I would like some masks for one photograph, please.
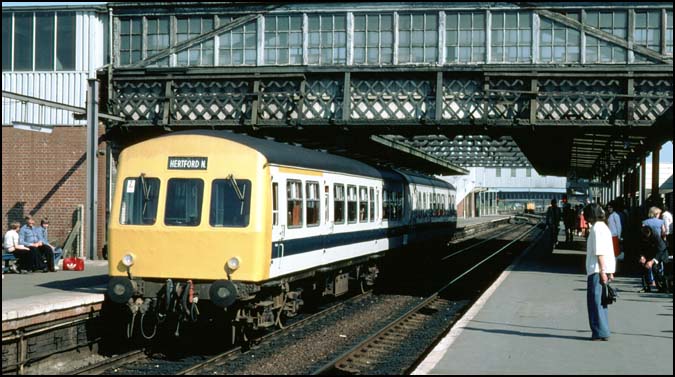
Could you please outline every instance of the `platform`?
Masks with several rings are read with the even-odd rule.
[[[2,312],[3,330],[5,327],[5,321],[34,316],[58,310],[96,303],[103,301],[105,291],[108,278],[108,261],[86,261],[84,271],[61,271],[46,273],[15,274],[11,273],[4,274],[2,285]]]
[[[511,265],[461,319],[412,374],[673,374],[673,294],[638,293],[641,285],[639,277],[617,275],[614,287],[619,289],[619,298],[608,308],[611,334],[609,341],[591,341],[586,306],[585,241],[579,237],[570,251],[561,241],[559,248],[552,251],[550,239],[544,239]],[[561,231],[559,240],[565,237]]]

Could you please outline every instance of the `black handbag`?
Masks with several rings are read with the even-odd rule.
[[[603,307],[605,307],[615,302],[616,302],[617,295],[616,290],[609,285],[609,283],[603,285],[602,290],[601,303]]]

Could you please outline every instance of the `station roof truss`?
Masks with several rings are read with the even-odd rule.
[[[253,2],[220,4],[216,3],[177,3],[158,8],[147,3],[111,3],[116,33],[113,37],[115,62],[122,58],[120,27],[125,28],[125,37],[133,33],[133,21],[152,22],[153,35],[144,27],[138,33],[144,45],[157,33],[157,19],[166,18],[172,41],[187,17],[208,21],[210,28],[191,32],[166,48],[141,49],[140,59],[129,64],[110,66],[99,74],[105,82],[104,111],[127,119],[117,125],[127,129],[153,126],[166,130],[192,128],[225,128],[360,158],[378,164],[396,164],[427,173],[461,174],[465,167],[534,167],[539,174],[606,179],[632,166],[653,148],[672,138],[672,101],[673,94],[672,47],[665,38],[672,33],[672,3],[454,3],[433,2],[411,3],[336,3],[330,4]],[[359,63],[355,43],[360,37],[360,19],[364,13],[377,16],[379,28],[390,14],[402,39],[404,20],[409,20],[412,32],[416,21],[413,11],[435,25],[428,30],[438,45],[423,46],[423,51],[435,51],[434,58],[415,63],[411,50],[394,44],[392,62]],[[215,56],[212,65],[190,61],[203,58],[205,45],[222,54],[233,32],[254,35],[254,62],[223,66]],[[299,63],[270,62],[266,42],[288,37],[279,27],[297,28]],[[313,29],[333,33],[332,44],[345,43],[343,60],[323,62],[313,49]],[[453,22],[483,37],[481,50],[472,41],[467,65],[463,60],[462,43],[450,41]],[[499,45],[512,25],[528,38],[515,44],[527,55],[511,59],[507,44]],[[658,46],[639,40],[648,29],[660,36]],[[563,50],[563,61],[556,60],[560,37],[573,49]],[[467,13],[474,17],[468,25],[460,20]]]

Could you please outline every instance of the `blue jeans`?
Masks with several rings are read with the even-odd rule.
[[[600,283],[600,278],[599,273],[594,273],[594,274],[587,276],[587,305],[589,322],[592,333],[592,338],[605,338],[610,336],[610,332],[608,318],[608,308],[601,305],[602,286]]]

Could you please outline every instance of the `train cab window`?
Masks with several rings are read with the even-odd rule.
[[[307,226],[315,226],[319,225],[320,221],[320,207],[319,186],[319,182],[306,182],[306,194],[307,206],[306,210]]]
[[[355,223],[357,220],[357,190],[356,186],[348,185],[347,188],[347,207],[348,223]]]
[[[250,217],[251,180],[228,178],[230,179],[217,179],[213,181],[211,191],[210,219],[209,220],[210,225],[214,227],[245,227],[249,225]],[[273,206],[277,205],[275,198]]]
[[[334,224],[343,224],[345,220],[345,196],[344,185],[340,184],[334,184]]]
[[[368,222],[368,207],[369,203],[368,198],[368,188],[361,186],[359,189],[359,222]]]
[[[290,228],[302,227],[303,223],[303,206],[302,183],[301,181],[287,181],[287,226]]]
[[[134,178],[126,178],[124,182],[123,189],[120,217],[120,224],[125,225],[154,225],[156,218],[158,203],[158,195],[160,184],[159,179],[155,178],[147,178],[143,176]]]
[[[203,181],[200,179],[191,179],[173,178],[168,181],[166,202],[165,207],[165,217],[164,221],[166,225],[181,226],[198,226],[201,221],[201,212],[203,196]]]

